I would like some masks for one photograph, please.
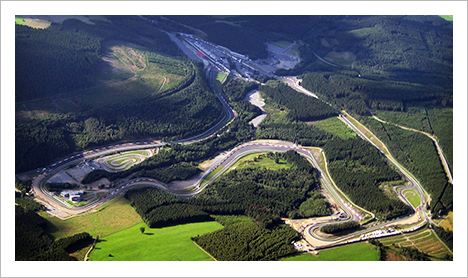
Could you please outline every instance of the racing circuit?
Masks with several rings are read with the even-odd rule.
[[[368,141],[382,152],[389,162],[397,168],[408,181],[408,185],[400,189],[400,198],[404,200],[415,209],[410,216],[396,218],[385,222],[375,222],[373,214],[351,202],[332,180],[327,169],[321,168],[311,151],[304,147],[283,141],[268,142],[251,141],[236,147],[216,157],[197,181],[190,185],[176,189],[154,179],[141,177],[118,183],[105,196],[98,198],[83,206],[73,206],[60,200],[45,189],[46,182],[53,176],[61,171],[86,160],[96,159],[108,171],[122,171],[154,154],[167,143],[159,141],[145,142],[136,142],[107,146],[77,154],[63,159],[43,169],[42,173],[34,177],[32,185],[35,196],[45,202],[50,209],[61,212],[61,218],[68,218],[91,211],[120,195],[131,188],[142,186],[153,186],[170,193],[183,197],[191,197],[200,193],[242,157],[249,154],[259,152],[284,152],[290,150],[294,150],[309,161],[320,173],[320,180],[324,189],[330,194],[332,200],[341,212],[340,217],[324,217],[310,222],[299,229],[303,234],[304,238],[314,250],[382,236],[389,236],[420,228],[430,219],[426,211],[426,205],[424,199],[424,191],[418,181],[390,155],[381,149],[367,137],[346,116],[340,115],[340,119],[344,122],[363,139]],[[218,64],[213,64],[208,70],[213,91],[223,107],[224,111],[218,123],[199,135],[169,143],[189,144],[210,138],[220,132],[238,116],[220,93],[215,92],[213,85],[213,77],[220,67]],[[360,230],[340,236],[325,236],[317,231],[320,227],[346,221],[358,221],[363,225]],[[423,197],[422,204],[416,208],[406,199],[411,195],[401,193],[410,189]],[[295,82],[286,82],[294,89],[309,96],[318,97],[300,86]],[[400,230],[396,230],[390,227],[399,225]],[[217,172],[208,179],[209,174],[217,170]],[[287,77],[279,77],[281,81]],[[208,63],[215,63],[209,59]]]
[[[133,166],[138,164],[142,162],[147,158],[152,156],[158,152],[158,149],[143,149],[145,150],[131,151],[122,153],[103,157],[96,160],[106,171],[111,172],[115,172],[127,170]]]

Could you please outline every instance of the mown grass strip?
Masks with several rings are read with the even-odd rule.
[[[208,175],[205,177],[201,184],[202,185],[203,185],[207,182],[213,177],[220,171],[225,167],[221,165],[219,166],[213,171]]]

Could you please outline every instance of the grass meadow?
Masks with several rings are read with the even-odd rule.
[[[126,229],[142,221],[141,217],[136,213],[134,209],[130,204],[128,200],[123,197],[119,197],[100,208],[98,212],[86,214],[81,216],[77,216],[67,220],[61,220],[51,216],[44,212],[40,214],[49,221],[48,231],[57,239],[73,235],[77,233],[87,232],[93,236],[98,236],[103,237]]]
[[[318,255],[309,254],[309,253],[287,258],[282,259],[282,261],[378,261],[379,259],[378,252],[376,247],[366,242],[361,242],[363,243],[358,243],[321,251],[320,250]]]
[[[24,19],[19,17],[15,17],[15,23],[21,25],[26,21]]]
[[[143,221],[127,229],[103,238],[96,244],[96,248],[91,252],[90,261],[212,261],[212,257],[192,242],[191,237],[197,236],[223,228],[218,222],[213,221],[211,222],[193,223],[162,228],[158,228],[150,229]],[[145,227],[145,233],[141,233],[140,227]]]
[[[266,156],[266,152],[262,152],[260,153],[255,153],[247,155],[238,160],[231,168],[238,170],[249,168],[262,168],[270,170],[290,169],[293,166],[285,160],[280,159],[278,164],[275,160]]]

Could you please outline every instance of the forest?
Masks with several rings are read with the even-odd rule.
[[[210,157],[221,151],[228,149],[245,142],[254,139],[255,135],[253,126],[247,123],[252,119],[261,114],[261,110],[244,100],[245,94],[255,87],[255,83],[248,83],[242,80],[236,79],[229,79],[223,88],[223,92],[237,113],[237,117],[229,127],[218,132],[218,136],[212,137],[200,142],[187,145],[177,144],[167,144],[167,148],[161,149],[157,155],[153,156],[125,171],[114,173],[107,172],[102,170],[95,170],[87,174],[81,182],[87,184],[98,180],[104,177],[112,181],[127,177],[134,173],[138,176],[152,177],[164,182],[169,182],[173,180],[183,180],[198,173],[195,166],[197,162]]]
[[[93,241],[92,237],[87,233],[76,234],[72,236],[54,241],[54,240],[46,231],[48,221],[40,216],[34,211],[19,206],[15,206],[15,261],[76,261],[77,259],[69,255],[91,244]]]
[[[385,121],[422,131],[436,136],[447,160],[451,171],[453,172],[453,110],[449,108],[445,109],[427,107],[410,107],[404,112],[378,111],[374,113],[381,119]]]
[[[269,85],[263,85],[259,87],[259,90],[265,94],[269,99],[278,104],[285,107],[289,110],[287,116],[290,121],[312,121],[324,119],[338,115],[337,111],[323,102],[317,99],[295,91],[285,84],[279,82],[275,83],[270,82]]]
[[[402,177],[393,167],[388,164],[383,156],[373,146],[359,138],[353,137],[345,139],[326,131],[305,123],[292,121],[287,117],[282,116],[290,110],[275,102],[266,100],[267,110],[272,111],[262,124],[258,127],[257,138],[285,140],[298,143],[304,146],[311,146],[323,148],[328,161],[328,165],[331,176],[339,188],[356,204],[375,213],[378,219],[389,219],[409,212],[408,207],[395,196],[384,191],[379,185],[388,182],[403,181]]]
[[[347,221],[349,222],[334,224],[332,225],[322,226],[320,229],[321,232],[329,234],[337,234],[345,231],[354,230],[361,226],[360,225],[358,222],[354,221]]]
[[[448,181],[433,141],[425,135],[415,132],[402,129],[396,126],[382,123],[370,118],[362,117],[362,122],[384,142],[389,149],[393,156],[419,180],[424,188],[431,196],[432,200],[430,206],[431,211],[435,214],[445,214],[453,208],[453,186]]]
[[[302,74],[303,86],[333,104],[338,108],[362,115],[368,114],[366,106],[374,110],[404,111],[409,104],[424,105],[420,102],[427,102],[446,107],[453,107],[453,67],[453,24],[435,16],[354,16],[345,18],[335,17],[324,17],[323,19],[327,24],[316,25],[316,30],[303,40],[313,47],[312,53],[304,49],[303,61],[290,74]],[[338,64],[336,68],[316,60],[314,53],[333,63]]]
[[[290,255],[296,252],[291,243],[292,241],[300,239],[298,233],[287,225],[282,224],[272,229],[263,229],[254,224],[252,221],[244,221],[232,224],[220,230],[193,238],[194,241],[218,260],[227,261],[256,261],[277,260],[278,258]]]
[[[150,227],[158,227],[171,224],[182,223],[189,221],[205,221],[209,218],[209,214],[243,214],[249,216],[262,228],[274,228],[282,221],[278,217],[286,217],[294,211],[299,211],[295,214],[301,213],[300,205],[309,198],[317,199],[317,191],[320,187],[316,172],[309,162],[293,151],[288,152],[276,154],[279,158],[286,160],[294,166],[290,169],[271,170],[252,168],[231,171],[222,176],[200,194],[190,199],[183,199],[157,189],[145,188],[130,190],[124,196],[130,200],[131,204]],[[310,200],[306,205],[312,215],[314,210],[321,212],[327,211],[327,204],[323,202],[310,203]]]
[[[198,134],[214,125],[219,119],[222,109],[220,104],[211,91],[200,68],[194,64],[187,64],[193,68],[195,75],[193,82],[188,86],[165,96],[144,99],[130,104],[126,103],[79,113],[57,114],[53,117],[43,120],[34,120],[16,123],[15,143],[19,146],[15,149],[16,155],[16,171],[20,172],[42,166],[64,155],[106,144],[132,138],[160,138],[169,139],[184,138]]]

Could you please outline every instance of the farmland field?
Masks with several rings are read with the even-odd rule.
[[[418,250],[427,254],[431,260],[443,260],[446,255],[451,255],[451,253],[435,235],[433,231],[426,228],[420,230],[413,233],[405,234],[387,238],[381,239],[380,238],[380,242],[391,249],[396,249],[396,247],[413,247],[418,249]]]
[[[287,258],[281,260],[285,261],[378,261],[379,259],[377,249],[372,245],[366,242],[362,242],[364,243],[359,243],[331,249],[320,251],[318,255],[304,254]]]
[[[98,236],[102,237],[128,228],[136,224],[141,222],[141,218],[130,205],[128,200],[123,197],[120,197],[106,205],[97,212],[75,217],[64,221],[57,218],[48,216],[48,214],[44,212],[40,214],[47,219],[51,224],[48,228],[48,231],[57,239],[73,235],[77,233],[87,232],[93,236]]]
[[[445,229],[447,229],[451,231],[453,231],[453,211],[449,212],[447,216],[442,219],[434,219],[433,221],[439,226]]]
[[[91,254],[90,260],[95,261],[199,261],[212,261],[211,257],[192,242],[191,237],[215,231],[224,227],[215,221],[211,222],[194,223],[161,228],[150,229],[145,223],[141,222],[123,231],[102,238],[102,241],[97,243],[96,248]],[[145,234],[141,233],[140,227],[145,227]]]

